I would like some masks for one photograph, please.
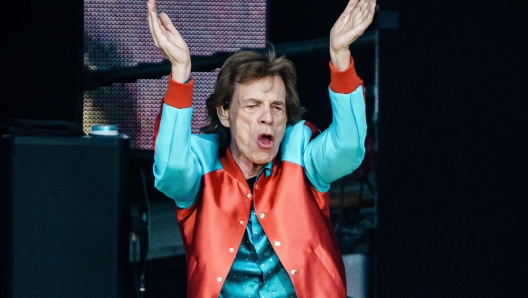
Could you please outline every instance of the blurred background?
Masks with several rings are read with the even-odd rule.
[[[349,274],[349,296],[359,297],[527,297],[528,190],[524,179],[527,170],[528,74],[526,4],[493,0],[477,1],[379,1],[375,22],[351,48],[358,73],[366,85],[369,128],[365,161],[357,171],[332,185],[332,216]],[[6,3],[2,23],[3,42],[0,117],[2,140],[2,245],[2,297],[186,297],[185,256],[175,219],[174,204],[153,188],[152,165],[153,122],[159,110],[170,68],[153,44],[146,24],[146,2],[129,0],[109,1],[94,0],[53,2],[33,1]],[[297,65],[299,95],[307,111],[303,117],[324,130],[332,121],[327,92],[329,80],[328,32],[348,2],[342,0],[158,1],[158,10],[167,12],[191,47],[195,84],[193,132],[206,123],[204,100],[211,91],[218,68],[230,52],[240,49],[263,49],[268,41]],[[121,135],[112,140],[87,137],[93,124],[117,124]],[[70,122],[79,137],[56,137],[49,134],[50,127],[57,130],[57,120]],[[30,119],[24,130],[8,119]]]

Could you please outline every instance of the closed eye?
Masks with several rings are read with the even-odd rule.
[[[283,114],[284,112],[284,107],[280,105],[275,105],[272,107],[275,114]]]

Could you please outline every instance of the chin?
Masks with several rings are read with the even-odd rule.
[[[265,154],[261,154],[255,158],[253,160],[254,163],[260,165],[265,165],[269,163],[269,162],[273,160],[276,154],[267,153]]]

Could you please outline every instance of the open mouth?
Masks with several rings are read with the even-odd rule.
[[[258,136],[258,147],[262,149],[268,149],[272,148],[274,143],[274,139],[273,135],[263,133]]]

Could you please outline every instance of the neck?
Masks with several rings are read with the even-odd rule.
[[[237,164],[246,180],[250,178],[255,177],[262,169],[265,165],[257,164],[251,162],[242,156],[242,154],[237,150],[236,146],[230,146],[231,151],[233,158]]]
[[[252,165],[254,166],[248,169],[244,169],[242,165],[237,162],[246,180],[253,177],[257,176],[264,166],[265,165]]]

